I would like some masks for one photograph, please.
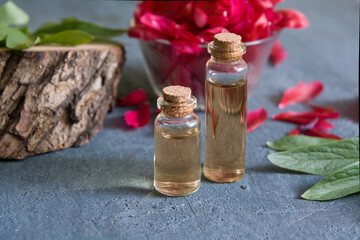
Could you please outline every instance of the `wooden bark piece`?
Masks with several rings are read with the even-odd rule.
[[[0,50],[0,159],[21,159],[33,155],[53,151],[64,148],[83,145],[99,132],[102,126],[107,112],[111,108],[115,98],[124,60],[124,50],[121,46],[106,44],[91,44],[75,47],[51,46],[39,46],[23,51],[10,51]]]

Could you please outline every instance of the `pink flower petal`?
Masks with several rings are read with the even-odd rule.
[[[294,129],[287,134],[289,135],[300,135],[301,133],[301,129],[299,128],[295,128],[297,129]]]
[[[199,47],[197,43],[192,43],[187,41],[179,40],[174,40],[170,41],[172,46],[179,52],[187,54],[194,54],[198,53],[202,51],[202,48]]]
[[[117,105],[120,106],[132,106],[140,104],[147,100],[147,96],[145,92],[141,89],[138,89],[128,94],[124,99],[120,100],[117,101]]]
[[[319,106],[314,105],[310,104],[306,104],[316,112],[325,113],[331,113],[335,112],[335,109],[334,108]]]
[[[336,135],[324,132],[318,129],[314,128],[313,127],[312,129],[305,131],[304,135],[320,137],[324,138],[335,139],[341,140],[342,138]]]
[[[339,117],[339,113],[337,112],[328,113],[314,112],[299,112],[287,111],[289,112],[284,112],[273,116],[272,119],[282,121],[294,123],[299,124],[307,124],[314,120],[315,118],[326,119],[335,119]]]
[[[250,39],[247,40],[249,41],[253,41],[259,39],[268,37],[270,35],[269,28],[269,21],[265,13],[262,13],[256,20],[254,23],[254,24],[250,33]]]
[[[268,8],[274,8],[275,5],[283,1],[284,0],[249,0],[255,8],[259,11],[261,11]]]
[[[268,115],[267,111],[263,108],[259,108],[259,109],[252,111],[250,111],[247,115],[247,132],[250,132],[254,130],[263,124],[267,119]]]
[[[287,53],[286,51],[281,44],[280,40],[277,40],[274,44],[271,50],[270,56],[270,60],[273,66],[277,67],[278,66],[287,58]]]
[[[206,27],[204,26],[207,25],[208,17],[206,13],[199,7],[195,7],[194,10],[194,21],[196,25],[200,28]]]
[[[148,124],[150,117],[150,110],[149,103],[146,102],[142,104],[139,109],[132,111],[127,111],[124,116],[126,124],[133,127],[134,128],[139,128],[144,126]]]
[[[208,19],[208,24],[212,27],[226,27],[229,23],[229,18],[224,16],[218,15],[212,15],[214,16],[209,16]]]
[[[277,106],[281,109],[287,106],[299,103],[306,102],[316,97],[323,91],[324,87],[324,85],[319,81],[314,81],[308,84],[307,84],[303,81],[301,81],[298,85],[293,88],[288,88],[284,93],[280,102]]]
[[[317,123],[318,125],[319,119],[317,116],[315,119],[314,117],[314,120],[306,124],[303,124],[299,126],[300,130],[303,132],[309,129],[314,128]]]
[[[309,127],[305,126],[308,125],[315,121],[315,122],[314,126],[311,126],[310,128],[315,127],[316,128],[324,130],[331,130],[334,126],[335,125],[331,123],[324,120],[325,119],[334,119],[339,117],[339,113],[335,112],[331,113],[311,112],[302,112],[298,113],[289,111],[291,112],[284,112],[273,116],[272,119],[291,123],[302,125],[303,128],[308,129]]]
[[[144,25],[143,24],[139,24],[135,26],[130,28],[128,32],[128,36],[130,37],[143,39],[141,40],[145,41],[149,41],[159,39],[163,38],[162,37],[160,33],[152,29],[150,29]]]
[[[306,16],[302,13],[296,10],[288,9],[282,9],[275,12],[275,17],[280,20],[278,20],[275,24],[277,27],[282,28],[288,27],[289,28],[305,28],[309,26],[310,24]]]
[[[203,31],[198,35],[196,36],[200,39],[201,43],[208,43],[212,41],[214,37],[214,35],[220,33],[229,32],[226,28],[220,27],[212,27],[214,28],[209,28]]]
[[[314,128],[322,130],[330,131],[331,129],[335,127],[335,125],[333,123],[326,121],[322,119],[319,119],[317,123],[315,124]]]
[[[141,23],[150,28],[154,30],[156,30],[163,33],[167,35],[171,35],[175,32],[172,31],[178,27],[178,25],[174,21],[166,17],[165,17],[148,12],[141,16],[140,21]]]

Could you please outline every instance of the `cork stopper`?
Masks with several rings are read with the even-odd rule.
[[[184,117],[191,114],[196,106],[196,98],[191,95],[191,89],[187,87],[179,86],[171,86],[163,88],[163,97],[158,98],[158,108],[162,110],[162,111],[166,116],[175,118]]]
[[[213,41],[215,46],[221,48],[230,50],[235,48],[235,49],[240,47],[241,41],[241,36],[237,35],[233,33],[221,33],[214,35],[214,39]]]
[[[190,88],[176,85],[177,86],[169,86],[164,88],[162,92],[163,93],[163,97],[165,100],[165,101],[173,103],[183,103],[188,101],[191,97],[191,90]]]
[[[241,36],[237,35],[233,33],[219,33],[214,36],[214,40],[208,44],[208,51],[216,62],[234,62],[239,61],[242,57],[243,54],[245,54],[246,50],[244,43],[241,42]]]

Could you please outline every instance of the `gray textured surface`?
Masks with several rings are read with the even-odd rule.
[[[153,129],[151,124],[135,131],[124,126],[123,115],[126,109],[118,109],[108,116],[103,130],[88,144],[80,148],[74,148],[29,158],[23,161],[0,161],[0,239],[146,239],[351,239],[360,239],[360,201],[359,194],[328,202],[313,202],[301,200],[298,196],[323,177],[289,172],[273,166],[265,157],[272,151],[263,146],[267,140],[274,140],[283,136],[295,126],[269,120],[261,127],[248,135],[246,177],[239,182],[231,184],[214,184],[203,179],[200,191],[186,197],[172,198],[158,195],[152,187],[153,169]],[[341,112],[341,118],[334,121],[336,127],[332,132],[346,138],[359,136],[358,117],[358,64],[359,60],[358,37],[358,1],[320,0],[288,0],[279,7],[295,8],[307,14],[312,26],[304,31],[285,30],[281,37],[290,57],[278,68],[266,67],[259,87],[248,103],[249,110],[264,106],[271,115],[281,112],[275,107],[283,90],[303,79],[307,81],[318,79],[325,83],[326,91],[313,103],[334,107]],[[74,16],[114,27],[127,27],[134,3],[110,1],[72,1],[18,0],[17,3],[31,14],[33,27],[38,26],[41,22],[67,16]],[[127,50],[127,60],[120,88],[121,95],[140,87],[145,88],[154,103],[155,98],[146,81],[140,50],[135,40],[121,37]],[[304,110],[303,106],[293,106],[288,110]]]

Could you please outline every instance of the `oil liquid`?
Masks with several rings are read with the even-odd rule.
[[[247,107],[247,82],[243,79],[228,79],[232,77],[223,75],[216,79],[210,79],[206,80],[206,113],[205,146],[204,165],[203,169],[205,177],[216,182],[234,182],[239,180],[244,177],[245,171],[246,141]]]
[[[169,196],[183,196],[195,192],[200,187],[201,173],[201,163],[200,159],[201,153],[201,131],[197,128],[184,130],[180,129],[166,129],[160,128],[155,130],[154,151],[154,185],[157,191]]]

